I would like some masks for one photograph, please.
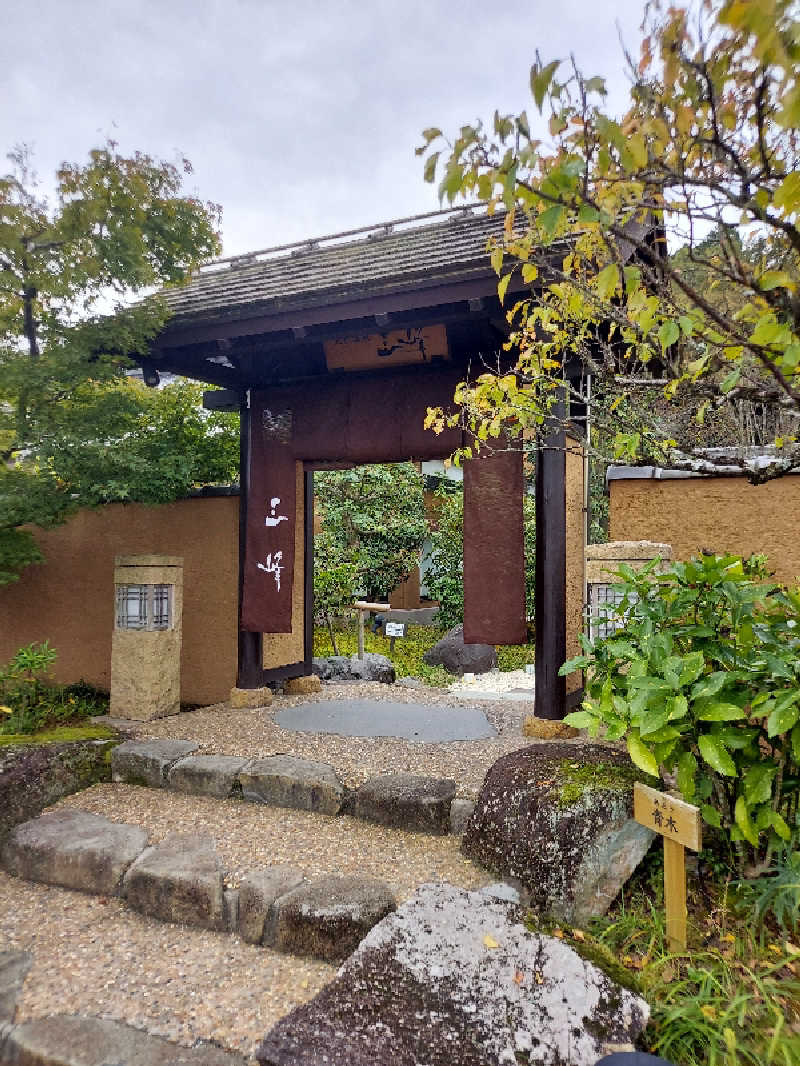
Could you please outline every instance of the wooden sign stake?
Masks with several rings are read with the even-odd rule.
[[[699,809],[683,800],[636,782],[634,786],[634,819],[664,837],[664,884],[667,940],[670,950],[685,950],[687,945],[687,920],[685,854],[686,847],[699,852],[702,846],[701,818]]]

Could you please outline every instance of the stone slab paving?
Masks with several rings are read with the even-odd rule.
[[[345,795],[344,787],[331,766],[290,756],[280,755],[265,759],[252,761],[238,774],[243,800],[315,812],[331,815],[337,815],[342,807]]]
[[[497,736],[497,731],[482,711],[474,708],[452,708],[418,703],[398,702],[382,702],[366,699],[352,699],[302,704],[276,713],[275,722],[281,728],[294,731],[314,733],[330,733],[350,737],[368,737],[397,738],[416,743],[433,743],[480,740]]]
[[[246,1066],[243,1056],[207,1044],[191,1048],[182,1047],[118,1022],[93,1017],[61,1015],[34,1020],[14,1027],[0,1043],[0,1061],[27,1066],[145,1066]]]
[[[213,796],[219,798],[228,798],[237,786],[239,773],[248,765],[249,759],[236,756],[192,755],[180,760],[169,769],[167,775],[167,784],[169,788],[192,794]]]
[[[199,744],[192,740],[163,739],[143,743],[136,740],[127,741],[112,750],[112,781],[146,785],[150,787],[162,787],[166,785],[168,772],[177,761],[198,750]]]
[[[389,774],[366,781],[354,795],[353,813],[358,817],[389,827],[410,829],[437,834],[449,833],[451,826],[451,804],[455,796],[456,782],[412,774]]]

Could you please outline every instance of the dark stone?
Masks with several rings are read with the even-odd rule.
[[[313,661],[313,672],[324,681],[369,681],[393,684],[396,676],[394,665],[387,657],[374,653],[365,652],[363,660],[356,655],[350,657],[344,656],[316,657]]]
[[[338,814],[344,801],[345,791],[334,770],[330,765],[287,755],[276,755],[264,759],[252,761],[239,776],[243,798],[247,801],[332,815]],[[325,707],[326,703],[312,706]],[[288,713],[292,715],[296,709],[291,709]]]
[[[201,835],[173,833],[155,847],[148,848],[131,867],[125,877],[122,892],[129,905],[139,912],[170,922],[187,924],[222,931],[226,929],[229,918],[225,906],[222,868],[212,839]]]
[[[478,674],[487,672],[497,667],[497,653],[493,646],[485,644],[464,644],[463,625],[458,625],[447,633],[442,639],[424,654],[423,661],[430,666],[440,665],[453,675],[460,676],[467,672]]]
[[[87,893],[110,896],[118,892],[124,874],[147,845],[148,833],[140,827],[112,822],[103,817],[76,809],[64,808],[40,816],[15,828],[3,846],[2,859],[4,867],[13,875],[32,881],[52,884]]]
[[[116,1021],[73,1015],[57,1015],[30,1020],[11,1029],[4,1044],[0,1037],[0,1061],[11,1066],[246,1066],[246,1060],[238,1054],[226,1051],[207,1043],[200,1043],[190,1048],[179,1045]]]
[[[532,907],[575,923],[603,914],[643,857],[653,839],[652,832],[632,819],[633,784],[638,774],[625,753],[598,745],[564,742],[543,742],[501,757],[488,771],[462,840],[462,852],[497,874],[521,884],[529,893]]]
[[[298,1007],[276,1024],[257,1050],[256,1059],[263,1066],[369,1066],[388,1064],[399,1066],[503,1066],[525,1062],[541,1066],[592,1066],[608,1048],[630,1046],[645,1026],[649,1012],[646,1002],[617,984],[563,941],[529,932],[521,922],[518,907],[445,884],[423,886],[414,897],[374,928],[327,986],[313,1000]]]
[[[32,965],[33,959],[32,955],[23,951],[0,951],[0,1025],[13,1022],[15,1014],[17,1000],[28,971]]]
[[[284,864],[267,868],[248,871],[242,876],[239,889],[238,933],[247,942],[257,944],[262,943],[267,922],[276,900],[303,883],[303,876],[301,872]]]
[[[96,783],[111,781],[111,752],[119,740],[106,740],[88,740],[15,747],[0,747],[0,845],[13,826],[34,818],[43,810],[65,796],[82,790]]]
[[[371,878],[326,876],[300,886],[274,900],[263,937],[263,944],[283,952],[329,960],[343,959],[354,950],[369,930],[396,908],[395,897],[383,882]]]
[[[370,780],[358,788],[354,800],[353,813],[357,817],[391,827],[407,830],[414,830],[443,835],[450,831],[450,808],[456,792],[456,781],[402,773],[383,775]]]

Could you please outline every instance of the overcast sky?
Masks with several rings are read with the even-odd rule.
[[[92,146],[113,135],[125,152],[137,149],[170,158],[181,152],[193,162],[192,192],[223,205],[224,252],[228,255],[438,208],[435,190],[422,181],[422,165],[413,152],[424,126],[437,125],[447,131],[500,110],[531,110],[529,69],[537,46],[546,60],[574,53],[586,73],[606,75],[615,101],[624,102],[626,87],[617,24],[627,45],[637,51],[643,0],[526,0],[426,0],[58,0],[4,1],[0,52],[0,141],[5,151],[23,140],[34,147],[37,167],[44,179],[62,159],[81,160]]]

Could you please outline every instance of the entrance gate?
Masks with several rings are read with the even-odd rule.
[[[163,369],[222,386],[225,391],[206,394],[207,406],[239,407],[241,418],[239,687],[257,687],[276,678],[310,674],[313,630],[313,470],[320,467],[445,458],[464,442],[460,428],[438,435],[422,427],[428,406],[451,406],[457,382],[501,361],[507,325],[486,251],[487,236],[500,231],[502,220],[460,212],[438,212],[422,226],[417,218],[284,249],[223,261],[198,276],[188,287],[167,294],[174,313],[142,368],[152,384]],[[524,487],[522,452],[500,448],[466,461],[464,479],[464,634],[467,642],[523,643],[526,639],[522,502]],[[565,714],[565,684],[556,674],[582,624],[584,523],[581,462],[573,463],[572,490],[568,484],[566,439],[555,434],[537,458],[536,714],[557,719]],[[567,582],[567,542],[571,540],[580,581]]]

